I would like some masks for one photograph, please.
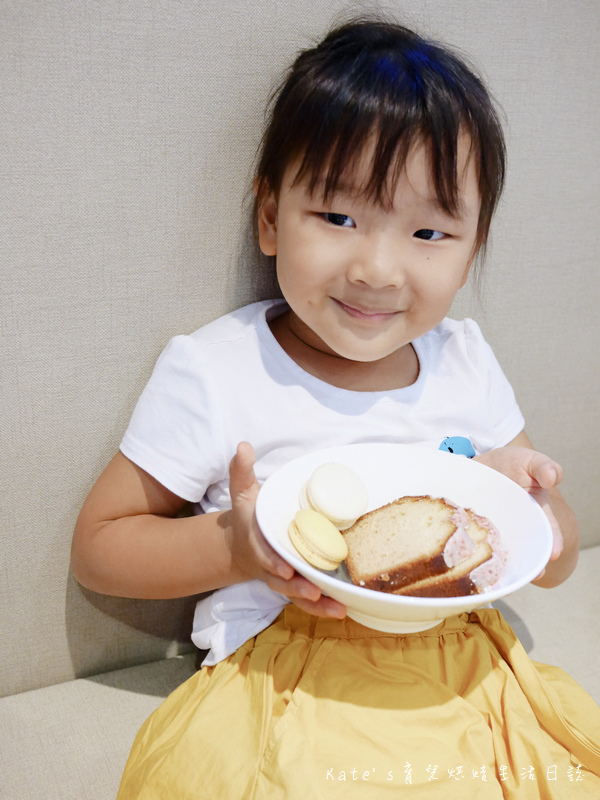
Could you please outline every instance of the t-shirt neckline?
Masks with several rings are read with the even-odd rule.
[[[361,398],[405,398],[419,391],[421,385],[425,379],[426,365],[426,358],[424,350],[419,339],[412,341],[419,363],[419,373],[416,381],[408,386],[395,389],[376,391],[358,391],[337,387],[313,375],[305,370],[292,359],[281,346],[270,329],[269,322],[290,307],[283,298],[271,301],[265,301],[257,319],[257,331],[261,339],[278,360],[287,370],[295,375],[298,381],[304,385],[315,389],[327,394],[345,398],[349,400],[357,400]]]

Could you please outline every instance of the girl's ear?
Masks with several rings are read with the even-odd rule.
[[[476,258],[480,248],[477,248],[467,263],[460,285],[461,290],[465,285],[469,276],[472,265]]]
[[[258,232],[260,248],[264,255],[269,256],[275,256],[277,252],[277,203],[274,194],[270,193],[258,201]]]
[[[465,285],[467,281],[473,261],[474,261],[475,255],[474,257],[470,259],[465,269],[460,285],[461,290]]]

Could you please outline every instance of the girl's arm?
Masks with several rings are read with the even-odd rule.
[[[554,544],[550,560],[545,569],[533,584],[547,588],[557,586],[568,578],[576,567],[579,550],[579,525],[574,513],[565,501],[557,487],[563,476],[562,468],[550,458],[534,450],[532,442],[523,430],[509,445],[476,457],[477,460],[507,475],[534,496],[547,513],[554,532]]]
[[[72,543],[71,564],[74,575],[81,584],[94,591],[105,594],[148,599],[168,598],[191,595],[244,580],[244,576],[233,564],[224,539],[224,518],[222,514],[176,518],[186,502],[168,490],[148,474],[118,452],[101,475],[85,501],[76,524]]]
[[[154,599],[190,596],[254,578],[261,578],[273,589],[284,594],[309,613],[330,616],[332,609],[336,615],[343,615],[343,606],[323,597],[317,587],[296,573],[268,544],[260,532],[254,518],[254,504],[258,486],[254,477],[252,449],[247,445],[241,448],[242,457],[233,458],[230,470],[233,510],[188,517],[176,517],[186,503],[119,452],[111,461],[92,489],[83,506],[76,524],[72,543],[71,566],[76,579],[85,587],[103,594],[136,598]]]

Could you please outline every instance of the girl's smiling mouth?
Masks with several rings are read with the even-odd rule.
[[[337,305],[346,313],[356,319],[374,323],[388,320],[388,319],[401,312],[395,309],[380,308],[368,308],[355,304],[350,305],[336,298],[332,298]]]

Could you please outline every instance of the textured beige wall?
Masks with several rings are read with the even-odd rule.
[[[172,334],[189,331],[253,297],[243,203],[267,95],[293,53],[320,35],[338,11],[361,9],[361,3],[313,0],[247,2],[78,0],[3,0],[0,7],[0,180],[1,303],[0,396],[2,407],[2,568],[0,574],[2,657],[0,685],[4,691],[20,690],[174,651],[168,630],[161,641],[149,635],[165,607],[95,598],[81,591],[68,575],[68,551],[73,522],[90,485],[117,447],[135,401],[160,350]],[[409,24],[460,47],[482,68],[507,115],[510,164],[507,191],[496,225],[481,303],[465,293],[455,312],[477,317],[515,386],[534,442],[560,459],[568,470],[564,491],[579,514],[586,543],[600,542],[600,525],[595,494],[598,483],[600,292],[597,269],[599,194],[597,170],[600,97],[599,4],[593,0],[494,0],[410,0],[386,4]]]

